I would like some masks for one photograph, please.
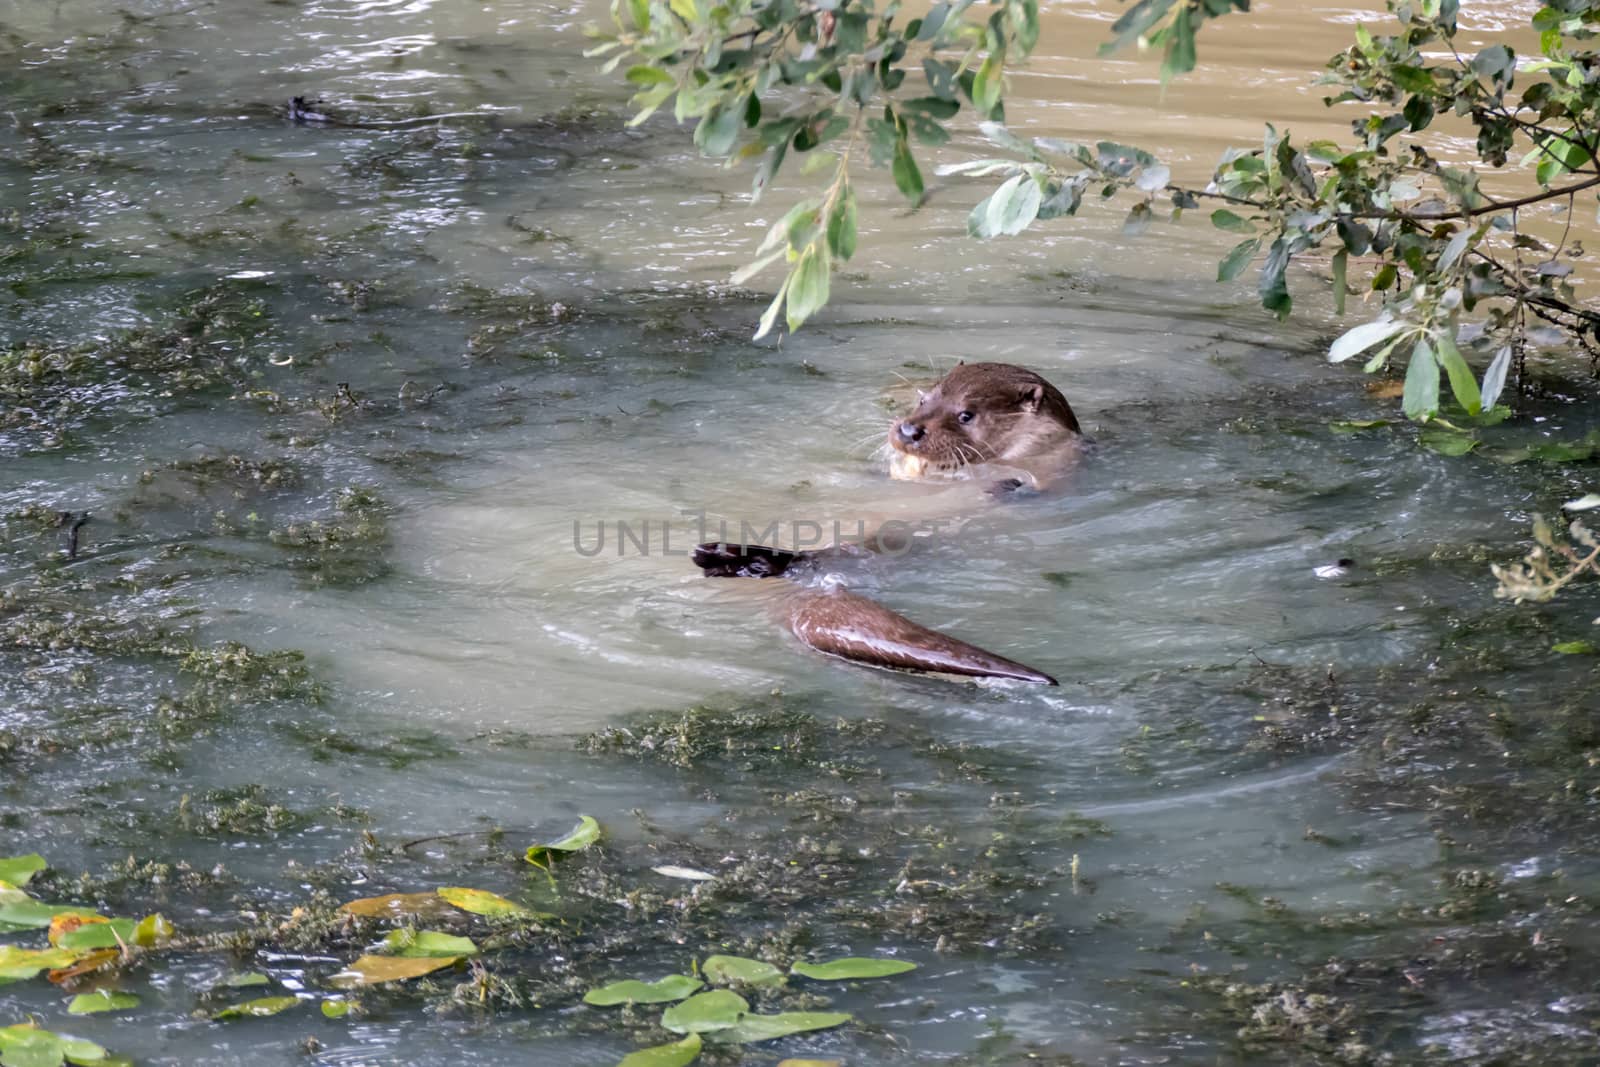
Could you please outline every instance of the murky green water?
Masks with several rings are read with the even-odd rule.
[[[623,95],[578,55],[590,3],[0,4],[0,82],[15,122],[0,132],[0,322],[8,352],[0,404],[0,855],[40,850],[61,873],[53,892],[123,914],[161,910],[191,934],[274,924],[249,954],[192,945],[124,976],[139,1012],[68,1020],[64,993],[40,979],[0,987],[0,1024],[28,1014],[151,1063],[613,1063],[637,1042],[577,996],[596,980],[663,973],[716,950],[773,955],[899,954],[923,965],[912,977],[829,992],[861,1025],[712,1060],[761,1064],[807,1053],[856,1063],[1592,1062],[1597,1052],[1593,964],[1595,677],[1589,660],[1546,651],[1588,633],[1592,591],[1541,610],[1494,604],[1485,563],[1519,556],[1530,516],[1590,487],[1590,472],[1439,458],[1398,426],[1342,435],[1329,422],[1394,414],[1316,356],[1331,319],[1317,306],[1286,327],[1261,317],[1250,294],[1197,283],[1226,242],[1194,224],[1126,239],[1112,214],[990,246],[960,236],[977,187],[944,184],[915,216],[875,185],[859,257],[829,312],[780,346],[749,343],[761,301],[723,285],[793,190],[752,209],[739,200],[748,178],[697,159],[670,123],[623,131]],[[765,591],[699,579],[683,557],[696,513],[759,524],[917,511],[924,487],[886,483],[871,454],[902,378],[930,378],[959,358],[1025,362],[1060,384],[1101,447],[1065,495],[996,509],[989,531],[854,568],[850,580],[901,611],[1058,675],[1060,689],[957,685],[859,670],[803,652],[765,622]],[[1163,100],[1138,58],[1090,59],[1115,5],[1048,4],[1039,59],[1014,81],[1013,121],[1033,132],[1159,144],[1193,178],[1268,115],[1339,131],[1304,80],[1360,13],[1287,4],[1261,9]],[[279,926],[294,907],[446,884],[480,885],[552,908],[570,925],[487,956],[507,986],[367,993],[361,1018],[325,1021],[311,1006],[268,1020],[213,1024],[206,992],[228,971],[261,969],[289,991],[310,991],[362,946]],[[584,812],[607,825],[606,851],[577,861],[556,898],[519,851],[566,830]],[[1542,398],[1503,437],[1577,438],[1590,427],[1560,398]],[[296,128],[280,110],[297,93],[389,128]],[[648,871],[668,862],[724,876],[700,895]],[[307,660],[185,658],[226,640]],[[651,524],[648,551],[618,551],[617,523]],[[72,560],[56,512],[93,513]],[[671,747],[646,724],[700,705]],[[1357,566],[1331,581],[1312,570],[1344,556]]]

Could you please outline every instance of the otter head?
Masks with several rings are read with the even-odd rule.
[[[1079,424],[1063,395],[1042,377],[1021,367],[996,363],[958,364],[930,390],[921,394],[917,408],[890,428],[889,443],[897,453],[914,459],[918,473],[946,473],[980,463],[1027,460],[1080,435]]]

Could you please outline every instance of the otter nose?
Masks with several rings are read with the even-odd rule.
[[[898,436],[904,442],[910,443],[921,440],[925,434],[924,428],[909,421],[901,421],[897,427]]]

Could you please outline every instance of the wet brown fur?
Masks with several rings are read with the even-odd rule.
[[[1012,365],[995,363],[961,363],[921,396],[916,409],[893,426],[888,436],[892,449],[924,460],[930,473],[946,473],[971,464],[1024,461],[1043,455],[1081,437],[1081,428],[1070,406],[1058,389],[1033,371]],[[914,438],[908,431],[920,431]]]

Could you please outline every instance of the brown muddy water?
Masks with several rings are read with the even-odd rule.
[[[1262,316],[1252,289],[1207,282],[1229,241],[1196,218],[1127,238],[1114,208],[998,243],[963,236],[980,184],[944,179],[914,214],[883,181],[863,181],[862,247],[827,311],[782,344],[749,342],[764,299],[725,282],[799,190],[795,176],[750,208],[747,174],[702,161],[670,120],[624,130],[626,92],[580,56],[588,1],[0,2],[0,272],[0,855],[45,854],[35,896],[172,919],[184,939],[103,984],[141,996],[137,1010],[75,1018],[43,977],[0,986],[0,1026],[29,1016],[150,1064],[609,1064],[664,1039],[651,1012],[583,1007],[590,985],[685,970],[714,951],[791,960],[889,954],[921,965],[898,979],[764,993],[763,1006],[852,1011],[849,1027],[707,1054],[706,1063],[772,1064],[788,1055],[863,1064],[1590,1063],[1600,1058],[1594,955],[1600,694],[1591,657],[1549,651],[1592,634],[1592,589],[1539,609],[1494,602],[1486,564],[1520,556],[1531,516],[1594,487],[1592,469],[1437,457],[1397,424],[1341,433],[1332,423],[1398,417],[1319,352],[1337,326],[1308,271],[1289,325]],[[919,509],[921,487],[887,483],[873,451],[897,396],[961,358],[1025,362],[1061,385],[1100,447],[1067,494],[997,509],[985,528],[849,570],[849,582],[908,614],[1056,674],[1059,689],[961,685],[860,670],[804,653],[765,622],[765,591],[699,579],[683,556],[698,514],[759,525]],[[1118,5],[1047,2],[1038,54],[1013,80],[1007,113],[1028,133],[1144,144],[1192,181],[1269,119],[1303,137],[1345,130],[1308,81],[1368,9],[1264,2],[1202,37],[1201,69],[1163,93],[1147,57],[1094,56]],[[324,1019],[327,978],[385,932],[328,917],[340,900],[451,885],[483,886],[558,917],[536,925],[433,919],[488,946],[480,966],[361,994],[355,1015]],[[1529,401],[1491,446],[1583,437],[1582,377]],[[520,852],[568,831],[580,813],[598,817],[608,837],[546,878]],[[390,128],[305,128],[281,118],[294,94]],[[288,994],[306,1002],[271,1018],[214,1023],[208,1013],[248,996]],[[1527,19],[1533,4],[1466,5],[1467,38]],[[717,874],[701,886],[652,872],[665,863]],[[236,996],[217,983],[244,971],[270,982]],[[937,161],[984,152],[968,130]],[[1348,556],[1349,573],[1319,580],[1313,568]],[[650,535],[618,552],[617,523]]]

